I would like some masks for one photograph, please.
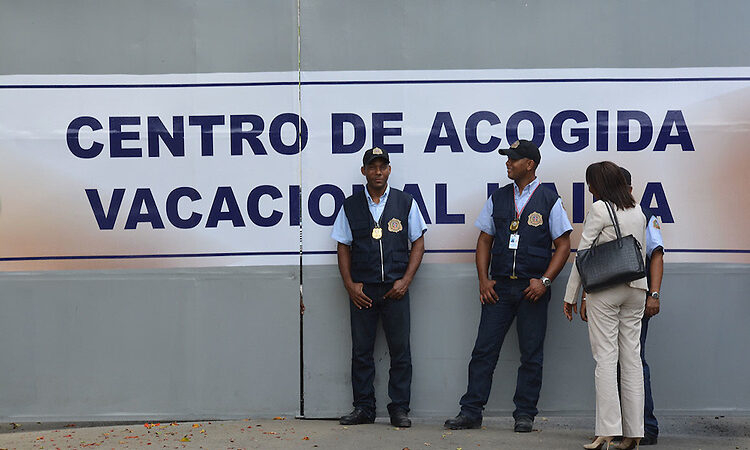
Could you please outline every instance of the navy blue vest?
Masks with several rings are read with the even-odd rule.
[[[402,278],[407,268],[409,255],[408,218],[412,202],[412,195],[390,187],[385,207],[379,221],[382,232],[382,238],[378,240],[372,237],[372,231],[376,224],[368,208],[368,203],[364,190],[349,197],[344,202],[344,210],[352,231],[353,241],[351,247],[351,274],[353,282],[372,283],[390,283]]]
[[[517,231],[519,235],[519,244],[517,250],[508,249],[511,232],[509,227],[516,215],[514,200],[514,188],[512,183],[496,190],[492,195],[493,205],[492,215],[496,231],[493,245],[490,275],[494,279],[514,276],[520,279],[540,278],[546,270],[550,262],[552,254],[552,239],[549,226],[550,211],[559,197],[551,190],[540,185],[535,191],[521,213],[519,227]]]

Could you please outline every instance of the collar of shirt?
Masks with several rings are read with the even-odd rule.
[[[388,195],[390,190],[390,186],[388,184],[384,193],[380,198],[380,199],[379,203],[375,203],[366,187],[365,188],[365,192],[368,203],[369,206],[374,207],[380,206],[384,205],[387,200]]]
[[[539,178],[537,176],[535,179],[526,186],[524,187],[523,192],[520,192],[518,186],[515,182],[513,183],[514,191],[516,198],[523,196],[528,194],[536,188],[536,186],[540,184]]]

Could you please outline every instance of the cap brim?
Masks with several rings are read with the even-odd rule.
[[[508,156],[512,159],[521,159],[526,157],[521,155],[516,151],[518,150],[511,148],[507,148],[509,149],[499,149],[498,152],[499,154]]]
[[[389,157],[382,155],[373,155],[365,161],[364,165],[367,165],[376,159],[382,159],[386,161],[388,163],[390,163],[389,158]]]

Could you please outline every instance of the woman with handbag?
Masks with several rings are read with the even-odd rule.
[[[644,310],[647,285],[645,276],[643,243],[645,239],[646,219],[633,197],[618,166],[611,162],[605,161],[590,165],[586,171],[586,179],[590,191],[597,199],[585,219],[577,257],[569,278],[564,298],[564,312],[569,321],[577,310],[577,300],[582,286],[587,295],[587,309],[590,345],[596,365],[595,374],[596,402],[596,439],[583,447],[589,449],[608,448],[613,437],[623,435],[623,440],[617,449],[629,449],[637,446],[644,433],[644,392],[643,375],[640,357],[640,327]],[[618,393],[617,367],[620,362],[620,381],[621,401]]]

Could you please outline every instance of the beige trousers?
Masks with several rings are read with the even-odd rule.
[[[643,373],[640,355],[640,339],[641,325],[645,304],[645,291],[623,284],[594,293],[589,293],[587,299],[587,311],[589,335],[593,358],[596,362],[595,376],[596,398],[596,422],[595,435],[600,436],[621,436],[637,438],[644,436],[644,388]],[[620,364],[620,392],[618,393],[617,368],[618,360]]]

